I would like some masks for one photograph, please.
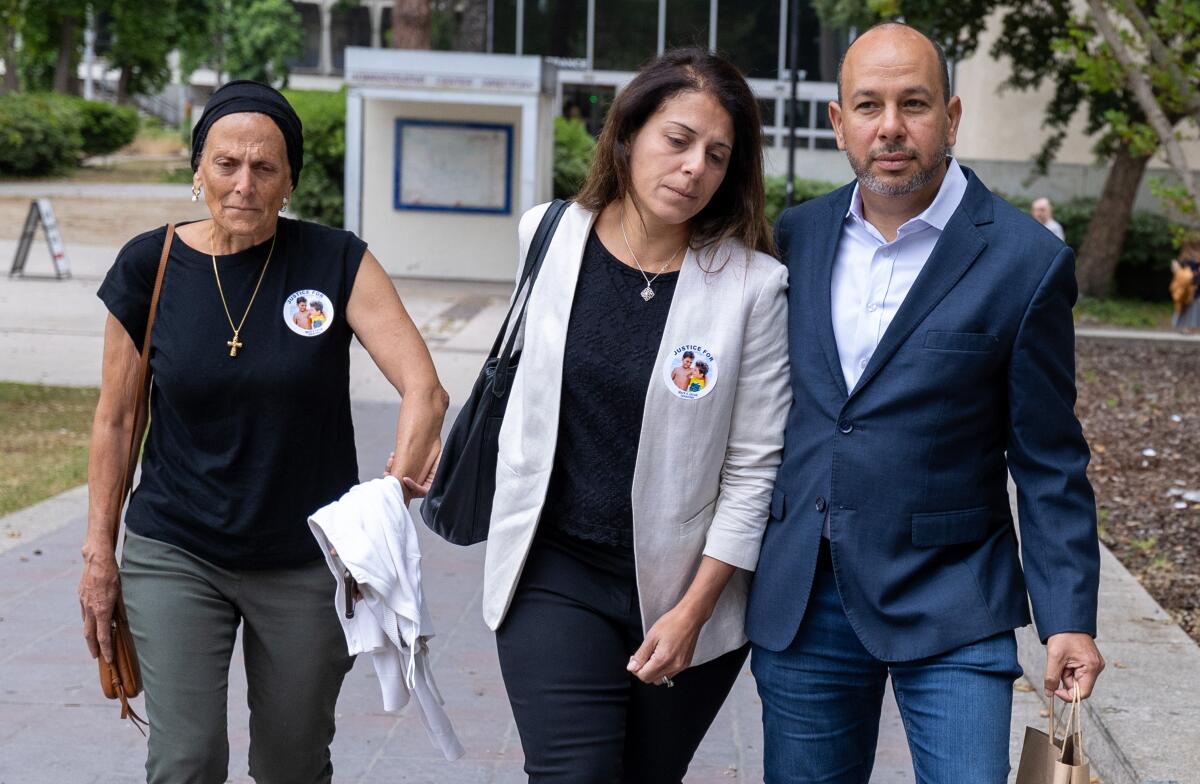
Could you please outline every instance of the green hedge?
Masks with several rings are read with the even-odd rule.
[[[84,155],[90,156],[110,154],[131,143],[137,135],[140,125],[139,116],[135,108],[114,105],[102,102],[71,98],[69,102],[80,115]]]
[[[765,178],[765,198],[767,218],[773,225],[783,211],[786,200],[786,176],[775,176]],[[796,178],[794,182],[794,204],[799,204],[822,196],[836,189],[842,185],[824,181]]]
[[[303,126],[305,160],[298,187],[293,194],[291,209],[299,216],[328,226],[342,227],[344,219],[344,174],[346,93],[344,88],[338,92],[295,90],[283,91],[301,119]]]
[[[1170,262],[1178,253],[1172,239],[1172,223],[1168,218],[1153,212],[1138,210],[1133,213],[1126,233],[1114,279],[1112,294],[1113,298],[1149,301],[1162,301],[1168,298],[1167,288],[1170,278]],[[1063,225],[1066,243],[1077,251],[1081,246],[1097,203],[1095,197],[1080,197],[1053,205],[1054,218]],[[1032,200],[1025,197],[1006,197],[1008,201],[1024,211],[1029,211]]]
[[[595,146],[595,141],[581,121],[557,116],[554,120],[554,141],[553,188],[554,198],[569,199],[578,192],[586,178],[592,159]]]
[[[78,165],[83,157],[111,153],[132,141],[138,130],[138,116],[135,110],[58,94],[13,93],[0,96],[0,175],[39,176],[58,173]]]
[[[83,143],[78,114],[63,102],[43,94],[8,94],[0,97],[0,175],[35,176],[57,173],[77,164],[82,153]]]

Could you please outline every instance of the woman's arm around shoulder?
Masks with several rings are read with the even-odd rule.
[[[396,447],[387,471],[402,482],[407,495],[424,496],[432,479],[441,450],[440,432],[449,400],[438,378],[429,350],[405,308],[390,278],[370,251],[366,251],[356,274],[347,308],[347,320],[352,330],[389,382],[396,388],[402,399],[396,437]]]

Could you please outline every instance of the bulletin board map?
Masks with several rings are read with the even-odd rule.
[[[513,125],[441,122],[437,121],[396,119],[394,208],[398,210],[428,210],[511,214]]]

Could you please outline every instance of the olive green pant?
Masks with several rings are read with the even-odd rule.
[[[341,684],[353,663],[333,605],[335,581],[323,560],[297,568],[268,570],[230,570],[213,565],[174,546],[128,533],[121,566],[122,588],[143,678],[149,726],[147,782],[218,784],[227,780],[229,753],[227,730],[228,672],[239,624],[242,628],[250,717],[249,773],[259,784],[329,782],[333,776],[329,748],[335,732],[334,711]]]

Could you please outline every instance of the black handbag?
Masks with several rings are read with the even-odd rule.
[[[535,281],[557,226],[568,205],[565,200],[554,200],[546,211],[531,242],[513,301],[469,397],[452,425],[444,445],[438,469],[421,507],[421,518],[431,530],[452,544],[467,546],[487,540],[495,486],[499,434],[513,379],[517,371],[520,352],[515,346],[523,331],[525,314]],[[521,306],[510,332],[508,327],[519,302]]]

